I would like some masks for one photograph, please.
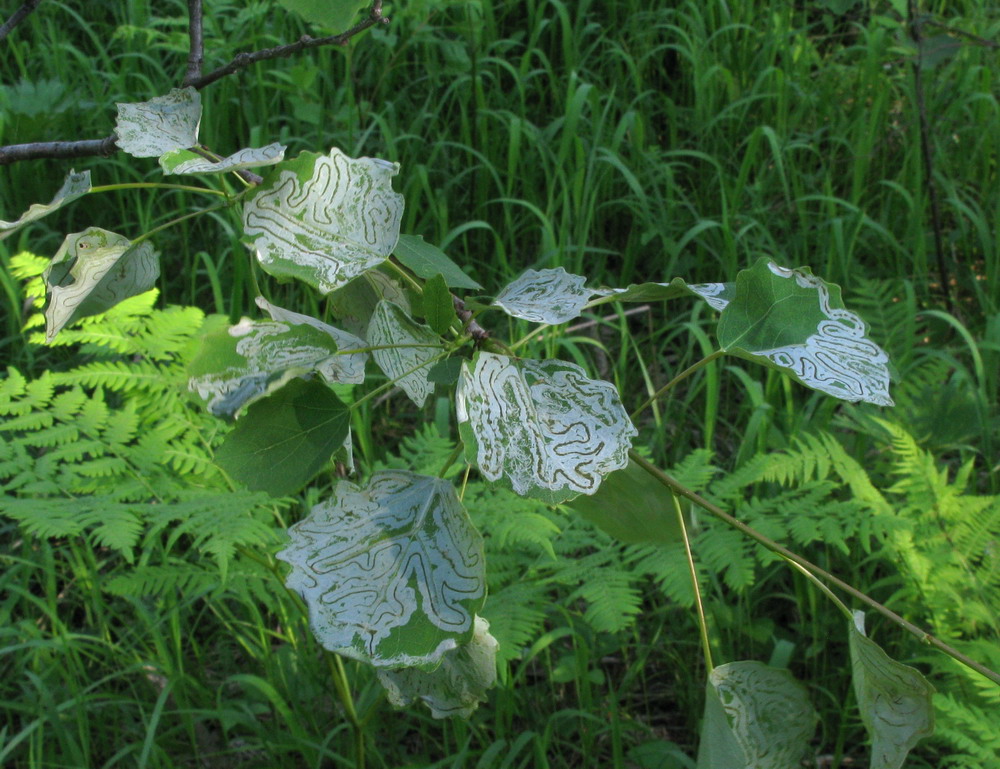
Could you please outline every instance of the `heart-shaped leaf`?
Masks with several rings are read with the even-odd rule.
[[[440,355],[442,345],[439,337],[428,327],[417,323],[398,306],[390,302],[382,301],[377,306],[371,318],[368,329],[368,343],[373,347],[372,356],[381,370],[403,390],[417,406],[422,406],[434,387],[428,378],[432,360]]]
[[[864,613],[856,610],[849,631],[851,663],[854,688],[862,720],[872,739],[871,769],[900,769],[908,753],[921,738],[932,735],[934,728],[934,713],[932,701],[934,689],[916,669],[893,660],[874,642],[866,637],[864,629]]]
[[[255,301],[258,306],[270,315],[273,320],[293,325],[308,325],[329,335],[338,348],[336,356],[326,361],[317,369],[328,383],[357,384],[363,383],[365,378],[365,366],[369,357],[367,352],[350,352],[354,350],[361,350],[367,346],[364,340],[310,316],[290,311],[272,304],[259,295]]]
[[[697,764],[697,769],[795,769],[809,753],[809,742],[815,729],[817,717],[803,686],[795,680],[787,670],[773,668],[756,661],[739,661],[718,666],[711,671],[706,688],[706,705]]]
[[[567,322],[579,316],[584,306],[598,292],[585,287],[586,277],[567,273],[562,267],[538,271],[529,269],[503,289],[495,299],[493,304],[512,316],[533,322],[555,325]]]
[[[243,220],[247,243],[255,251],[264,270],[278,278],[299,278],[327,294],[385,260],[395,249],[403,206],[403,197],[391,190],[391,179],[398,171],[398,165],[383,160],[368,158],[351,159],[335,147],[327,157],[308,152],[276,166],[244,206]]]
[[[377,671],[378,679],[386,689],[389,701],[396,707],[404,707],[417,699],[422,700],[430,709],[434,718],[458,717],[467,719],[486,698],[486,692],[495,685],[497,677],[496,662],[498,643],[489,632],[489,623],[478,615],[475,620],[473,637],[470,641],[446,653],[439,667],[431,672],[410,668]]]
[[[120,149],[135,157],[158,157],[166,153],[195,146],[198,142],[198,134],[201,115],[201,95],[192,87],[172,90],[166,95],[157,97],[145,102],[133,103],[119,103],[116,126],[117,144]]]
[[[72,169],[66,177],[62,186],[49,204],[33,204],[16,220],[11,223],[0,219],[0,240],[5,239],[24,226],[31,222],[36,221],[86,194],[91,188],[91,180],[89,171],[77,173]]]
[[[159,274],[159,256],[147,240],[133,246],[126,237],[92,226],[83,232],[68,235],[44,273],[47,295],[47,304],[45,312],[47,341],[51,341],[60,330],[77,319],[102,313],[125,299],[146,292],[154,286]]]
[[[189,389],[197,393],[214,415],[228,419],[235,418],[242,409],[279,389],[295,378],[316,371],[331,383],[341,381],[341,358],[350,360],[350,356],[338,356],[337,344],[328,332],[306,324],[295,324],[273,321],[254,321],[244,318],[239,324],[203,335],[200,349],[188,367]]]
[[[473,280],[439,248],[425,242],[421,236],[401,234],[393,255],[405,266],[411,270],[420,278],[429,279],[440,273],[449,287],[477,290],[483,287]]]
[[[250,148],[241,150],[217,162],[205,158],[187,149],[180,149],[169,152],[159,157],[159,163],[164,174],[181,174],[220,173],[276,164],[283,160],[286,147],[278,143],[273,143],[261,148]]]
[[[501,355],[479,352],[470,366],[464,363],[456,397],[456,409],[467,458],[489,480],[505,479],[516,493],[559,503],[580,494],[594,494],[598,489],[604,476],[627,465],[631,440],[637,433],[622,405],[617,390],[608,382],[590,380],[580,366],[562,361],[515,360]]]
[[[343,480],[335,485],[332,498],[313,507],[308,517],[288,530],[292,543],[276,556],[292,565],[286,586],[299,592],[309,606],[311,629],[326,649],[382,667],[394,668],[411,666],[433,671],[446,653],[472,640],[473,618],[484,604],[486,587],[483,542],[448,481],[403,471],[378,471],[363,488]]]
[[[349,447],[350,411],[328,387],[315,380],[295,379],[273,395],[250,406],[246,415],[227,436],[215,455],[215,460],[233,479],[241,482],[252,490],[264,491],[273,496],[285,496],[297,492],[329,462],[333,453],[343,446]]]
[[[864,401],[879,405],[893,405],[889,392],[888,356],[880,347],[866,338],[866,326],[859,316],[844,308],[839,287],[812,275],[808,268],[786,269],[762,258],[751,269],[742,271],[737,278],[735,296],[722,312],[718,328],[719,341],[726,352],[787,372],[804,385],[848,401]]]

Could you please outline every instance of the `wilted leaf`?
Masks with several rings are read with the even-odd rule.
[[[562,267],[538,271],[529,269],[503,289],[492,303],[512,316],[533,322],[555,325],[567,322],[579,316],[583,308],[596,292],[585,287],[586,277],[567,273]]]
[[[389,701],[396,707],[404,707],[419,698],[431,711],[434,718],[458,717],[468,718],[481,702],[486,701],[486,692],[495,685],[497,674],[496,665],[497,641],[489,632],[489,623],[477,615],[472,639],[445,654],[439,667],[431,672],[410,668],[377,671],[378,679],[386,689]]]
[[[935,690],[916,669],[893,660],[874,642],[864,635],[864,612],[854,611],[854,621],[850,623],[850,648],[853,682],[862,720],[872,739],[871,769],[900,769],[908,753],[921,738],[932,735],[934,729],[932,696]]]
[[[866,326],[859,316],[844,308],[839,287],[812,275],[807,268],[794,270],[781,267],[762,258],[751,269],[742,271],[737,278],[735,296],[721,314],[718,330],[720,343],[726,352],[787,372],[804,385],[847,401],[864,401],[880,405],[894,405],[888,393],[889,378],[887,354],[866,337]]]
[[[420,278],[429,279],[440,273],[449,287],[477,290],[483,287],[473,280],[439,248],[425,242],[421,236],[401,234],[393,254],[398,260]]]
[[[604,476],[627,465],[629,444],[637,432],[624,409],[614,386],[607,382],[590,380],[580,366],[556,360],[519,360],[480,351],[470,366],[464,363],[456,397],[457,416],[468,460],[491,482],[504,478],[518,494],[535,496],[556,504],[579,494],[595,494]]]
[[[91,180],[89,171],[77,173],[72,169],[66,177],[62,186],[49,204],[33,204],[16,220],[11,223],[0,219],[0,240],[5,239],[24,226],[31,222],[36,221],[86,194],[91,188]]]
[[[364,488],[342,480],[335,485],[331,499],[315,506],[307,518],[289,529],[291,545],[276,555],[293,566],[285,584],[300,593],[309,606],[311,629],[326,649],[385,668],[412,666],[433,671],[445,654],[472,639],[474,615],[483,607],[486,586],[482,539],[470,521],[449,482],[404,471],[377,472]]]
[[[197,145],[201,111],[200,94],[192,87],[181,89],[173,89],[166,95],[138,103],[119,103],[116,126],[117,146],[134,157],[157,157],[172,151]]]
[[[264,147],[243,149],[217,162],[214,162],[186,149],[179,149],[166,153],[159,158],[159,163],[164,174],[181,174],[220,173],[276,164],[283,160],[286,147],[278,143],[273,143]]]
[[[351,350],[359,350],[367,347],[364,340],[310,316],[290,311],[272,304],[259,295],[255,301],[258,306],[270,315],[273,320],[294,325],[308,325],[329,335],[338,348],[336,356],[324,362],[323,366],[317,369],[328,383],[363,384],[365,377],[365,367],[369,356],[367,352],[350,353]]]
[[[386,349],[373,349],[371,354],[381,370],[403,390],[418,407],[422,405],[435,386],[428,380],[430,361],[441,354],[441,339],[428,327],[417,323],[396,305],[390,302],[383,301],[378,304],[368,326],[368,342],[373,348],[382,346]]]
[[[92,226],[83,232],[68,235],[45,271],[44,277],[48,299],[45,312],[47,341],[51,341],[60,330],[75,320],[104,312],[123,300],[152,289],[159,275],[159,256],[147,240],[133,246],[126,237]]]
[[[395,249],[403,206],[403,197],[391,190],[391,179],[398,171],[397,164],[370,158],[351,159],[335,147],[328,156],[304,153],[275,167],[245,205],[243,219],[247,242],[256,254],[265,271],[279,278],[299,278],[327,294],[385,260]]]
[[[803,686],[795,680],[787,670],[772,668],[757,661],[739,661],[718,666],[710,672],[706,690],[706,705],[697,764],[698,769],[797,769],[809,752],[809,743],[815,728],[817,717]]]
[[[332,382],[341,381],[340,358],[349,356],[337,356],[337,343],[331,335],[310,325],[270,321],[254,321],[244,318],[239,324],[203,335],[200,349],[189,366],[189,389],[197,393],[214,415],[229,419],[235,418],[240,410],[274,392],[297,377],[316,371]]]
[[[343,446],[349,446],[350,411],[328,387],[315,380],[295,379],[273,395],[250,406],[245,416],[227,436],[215,455],[215,460],[234,480],[238,480],[252,490],[264,491],[273,496],[285,496],[297,492],[329,462],[333,453]]]

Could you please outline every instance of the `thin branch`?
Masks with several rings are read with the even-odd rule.
[[[11,16],[0,28],[0,40],[2,40],[22,21],[35,10],[42,0],[26,0]]]
[[[185,77],[182,82],[182,86],[188,86],[201,77],[204,54],[203,31],[203,12],[201,0],[188,0],[189,18],[189,37],[190,49]]]
[[[38,142],[0,147],[0,166],[13,164],[20,161],[45,158],[50,159],[62,159],[101,156],[108,157],[117,152],[116,136],[112,135],[101,139],[69,141]]]
[[[367,18],[347,31],[338,35],[316,38],[306,35],[302,36],[297,42],[251,52],[240,53],[229,63],[187,84],[199,90],[221,78],[234,73],[255,63],[271,59],[291,56],[308,49],[333,45],[343,46],[353,37],[375,25],[388,23],[389,19],[382,15],[382,0],[375,0]]]
[[[298,42],[269,49],[239,54],[229,64],[190,82],[185,78],[186,85],[201,90],[215,81],[257,62],[280,57],[287,57],[308,49],[330,45],[344,45],[353,37],[377,24],[386,24],[390,20],[382,14],[382,0],[374,0],[368,17],[347,31],[338,35],[321,38],[303,36]],[[26,160],[60,158],[74,158],[113,155],[117,150],[116,137],[114,135],[98,140],[40,142],[0,147],[0,166]],[[191,63],[194,56],[194,42],[192,38],[192,52],[188,65],[188,73],[191,74]],[[21,10],[30,5],[36,5],[42,0],[34,0],[25,4]],[[198,0],[189,0],[189,7],[198,4]],[[9,20],[4,28],[11,24]]]

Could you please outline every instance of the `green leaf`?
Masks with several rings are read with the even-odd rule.
[[[428,378],[429,362],[441,354],[441,340],[429,327],[417,323],[398,306],[390,302],[382,301],[377,306],[368,327],[368,342],[373,348],[380,347],[385,349],[373,349],[371,354],[377,364],[389,379],[396,382],[417,406],[422,406],[434,387]]]
[[[603,295],[602,303],[614,301],[641,302],[664,301],[683,296],[695,295],[703,299],[714,309],[721,312],[732,298],[735,292],[735,285],[731,283],[719,283],[689,284],[681,278],[674,278],[670,283],[653,283],[633,284],[626,288],[601,289],[597,292]]]
[[[330,383],[342,381],[341,363],[350,361],[353,356],[338,356],[337,343],[329,333],[307,324],[296,325],[274,321],[254,321],[244,318],[239,324],[207,333],[202,337],[200,349],[189,365],[189,389],[197,393],[214,415],[228,419],[235,418],[242,409],[274,392],[297,377],[317,371]]]
[[[395,249],[403,206],[403,197],[391,190],[391,179],[398,171],[398,164],[371,158],[351,159],[335,147],[327,157],[308,152],[276,166],[244,205],[243,220],[247,244],[254,250],[264,270],[275,277],[300,279],[326,293],[345,285],[352,279],[383,262]]]
[[[120,149],[135,157],[157,157],[175,150],[190,148],[198,143],[198,134],[201,115],[201,96],[193,87],[173,89],[167,94],[141,103],[119,103],[116,126],[117,144]]]
[[[917,670],[893,660],[874,642],[866,637],[864,629],[864,613],[856,610],[849,631],[851,663],[854,688],[863,722],[872,739],[871,769],[900,769],[908,753],[921,738],[932,735],[934,729],[933,688]]]
[[[519,360],[480,351],[471,364],[464,363],[456,396],[457,416],[468,461],[477,466],[484,477],[493,482],[502,478],[519,494],[538,497],[554,504],[580,494],[595,494],[604,476],[627,465],[631,439],[638,434],[621,404],[617,390],[608,382],[590,380],[578,365],[556,360]]]
[[[705,716],[701,732],[697,769],[797,769],[810,750],[809,742],[814,732],[817,717],[803,686],[795,680],[787,670],[773,668],[756,661],[739,661],[718,666],[711,671],[706,688]]]
[[[354,350],[360,350],[367,347],[366,342],[354,335],[330,325],[310,316],[290,311],[272,304],[259,295],[255,301],[258,307],[266,311],[273,320],[293,325],[307,325],[325,333],[333,340],[337,347],[336,357],[324,363],[317,369],[329,384],[359,384],[365,381],[365,366],[370,356],[367,352],[350,352]]]
[[[332,313],[344,327],[361,338],[367,338],[367,331],[371,316],[380,301],[385,300],[396,304],[409,315],[411,311],[410,302],[405,290],[389,275],[384,272],[384,267],[380,267],[365,273],[331,294],[329,300]]]
[[[123,300],[145,292],[153,287],[159,275],[159,256],[147,240],[133,246],[126,237],[92,226],[83,232],[68,235],[43,274],[47,292],[46,321],[46,338],[50,343],[58,332],[74,320],[104,312]]]
[[[737,278],[735,296],[722,312],[718,328],[719,341],[726,352],[786,372],[806,386],[848,401],[864,401],[879,405],[894,405],[888,393],[889,378],[887,354],[866,337],[866,326],[859,316],[844,308],[839,287],[812,275],[808,268],[786,269],[762,258],[751,269],[741,271]]]
[[[511,316],[534,322],[555,325],[567,322],[577,317],[592,296],[600,292],[585,288],[586,277],[567,273],[563,267],[538,271],[529,269],[503,289],[495,299],[493,305],[499,307]]]
[[[478,615],[475,620],[473,637],[470,641],[446,653],[439,667],[431,672],[410,668],[377,671],[378,679],[386,689],[389,701],[396,707],[405,707],[417,699],[422,700],[430,709],[434,718],[460,717],[468,719],[481,702],[485,702],[487,691],[495,685],[497,676],[496,661],[498,642],[489,632],[489,623]]]
[[[276,164],[283,160],[286,147],[278,143],[273,143],[264,147],[243,149],[217,162],[205,158],[198,154],[186,149],[173,150],[159,157],[159,163],[164,174],[220,173]]]
[[[627,466],[606,476],[597,492],[591,495],[580,495],[565,504],[617,539],[630,544],[670,544],[679,540],[681,535],[680,525],[668,490],[638,465],[630,461]]]
[[[286,496],[299,490],[329,462],[332,454],[349,440],[350,411],[328,387],[315,380],[295,379],[273,395],[250,406],[245,415],[227,436],[215,455],[216,463],[233,478],[252,490],[263,491],[274,496]]]
[[[89,171],[77,173],[72,169],[66,177],[62,186],[49,204],[33,204],[16,220],[12,222],[0,220],[0,240],[5,239],[24,226],[31,222],[36,221],[86,194],[91,188],[91,180]]]
[[[422,300],[423,315],[431,329],[439,335],[445,334],[457,319],[453,298],[442,276],[437,275],[427,280],[423,287]]]
[[[279,4],[288,10],[297,14],[307,21],[321,26],[336,33],[345,32],[355,24],[359,11],[369,5],[369,0],[278,0]]]
[[[438,274],[442,276],[449,287],[478,290],[483,287],[473,280],[439,248],[425,242],[422,236],[401,234],[393,255],[405,266],[420,278],[429,279]]]
[[[307,518],[289,529],[291,545],[276,555],[293,566],[285,584],[298,592],[309,605],[311,630],[326,649],[385,668],[412,666],[433,671],[446,653],[472,640],[474,615],[483,607],[486,588],[483,542],[448,481],[403,471],[378,471],[364,488],[342,480],[334,486],[332,498],[313,507]]]
[[[437,362],[428,370],[428,380],[435,384],[451,385],[456,383],[459,377],[462,368],[463,358],[459,357],[452,357]]]

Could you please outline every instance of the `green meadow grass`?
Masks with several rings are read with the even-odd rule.
[[[293,154],[339,147],[349,154],[385,157],[402,164],[395,186],[407,199],[402,229],[440,245],[492,293],[524,269],[560,266],[612,287],[679,276],[696,282],[729,280],[763,254],[839,283],[901,372],[896,418],[953,467],[974,458],[977,489],[1000,492],[996,445],[1000,376],[1000,186],[997,178],[1000,135],[996,50],[956,34],[925,48],[924,93],[954,307],[949,313],[941,298],[912,69],[915,50],[890,2],[858,2],[839,16],[810,4],[760,0],[659,3],[538,0],[419,1],[388,9],[393,23],[338,49],[256,65],[205,89],[201,140],[220,153],[282,140]],[[142,601],[111,597],[101,584],[130,567],[78,541],[36,542],[9,526],[0,537],[0,711],[0,764],[27,767],[129,766],[337,767],[354,765],[351,729],[332,699],[327,664],[291,601],[279,592],[261,606],[220,590]],[[555,594],[546,630],[509,668],[490,702],[468,724],[435,722],[418,710],[395,714],[365,669],[347,666],[373,767],[686,767],[673,750],[694,751],[703,680],[693,616],[652,590],[633,631],[594,633],[568,590]],[[187,51],[185,3],[47,1],[0,46],[0,143],[103,137],[113,129],[115,101],[143,101],[180,83]],[[721,361],[702,371],[641,417],[642,441],[667,465],[705,444],[727,469],[815,429],[857,428],[854,456],[869,452],[868,411],[840,406],[772,374]],[[816,747],[836,757],[864,757],[862,732],[843,673],[844,649],[823,646],[834,620],[806,584],[778,569],[740,596],[718,581],[707,601],[721,659],[778,654],[768,627],[786,625],[806,639],[789,654],[823,714]],[[704,306],[676,303],[607,312],[535,341],[535,350],[580,362],[617,384],[632,406],[712,349],[714,317]],[[162,297],[233,317],[254,312],[255,279],[275,303],[322,315],[326,302],[303,286],[265,283],[240,243],[238,214],[224,210],[167,229],[154,240],[163,255]],[[91,195],[0,244],[0,358],[29,371],[70,365],[66,351],[29,347],[20,332],[23,296],[7,265],[20,249],[53,255],[65,234],[95,224],[133,237],[205,204],[203,196],[144,190]],[[70,167],[91,169],[96,184],[162,180],[154,160],[34,161],[0,168],[0,219],[14,219],[33,202],[48,202]],[[206,70],[241,52],[295,40],[309,29],[270,3],[209,2]],[[986,40],[1000,39],[1000,12],[981,0],[922,2],[928,19]],[[369,466],[388,452],[373,436],[405,434],[423,415],[391,410],[358,416],[358,451]],[[899,578],[874,556],[848,562],[820,549],[848,580],[892,596]],[[941,756],[925,746],[907,766],[938,766]],[[914,646],[900,639],[891,651],[912,658]],[[530,329],[512,324],[511,339]]]

